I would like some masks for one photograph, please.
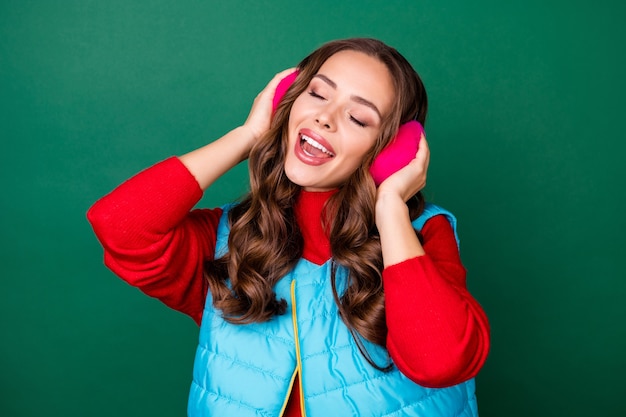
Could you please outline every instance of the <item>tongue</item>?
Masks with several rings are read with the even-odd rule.
[[[307,142],[303,141],[301,146],[306,153],[314,157],[321,158],[327,158],[330,156],[329,155],[319,149],[314,147]]]

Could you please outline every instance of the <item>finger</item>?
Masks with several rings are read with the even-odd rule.
[[[275,80],[276,78],[279,80],[296,71],[297,69],[296,67],[293,67],[283,70],[275,75],[274,78]]]
[[[420,151],[426,152],[428,153],[429,152],[429,148],[428,143],[424,134],[422,132],[418,148],[418,155]]]
[[[268,84],[266,88],[266,90],[268,90],[274,92],[276,89],[281,80],[287,76],[297,70],[293,67],[284,70],[276,74]]]
[[[430,152],[428,143],[424,135],[422,134],[419,144],[415,159],[426,166],[428,166],[430,157]]]
[[[296,70],[296,68],[290,68],[282,71],[274,75],[274,76],[264,88],[259,92],[255,98],[255,102],[262,100],[268,100],[272,98],[276,94],[276,90],[281,80]]]

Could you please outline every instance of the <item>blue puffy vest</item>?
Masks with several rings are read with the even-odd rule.
[[[277,283],[275,289],[278,298],[286,299],[288,305],[286,314],[274,317],[269,322],[240,325],[234,325],[222,320],[221,311],[214,309],[210,293],[207,297],[195,360],[188,409],[188,416],[254,417],[278,417],[284,413],[295,378],[300,377],[301,401],[305,415],[309,417],[353,416],[364,417],[398,417],[402,416],[443,417],[478,416],[473,379],[458,385],[441,389],[425,388],[409,380],[395,366],[390,372],[382,372],[372,367],[360,353],[350,333],[339,316],[330,285],[331,261],[319,266],[301,258],[295,268]],[[223,255],[227,249],[229,228],[226,208],[218,226],[216,257]],[[424,212],[413,224],[419,230],[430,217],[439,214],[446,215],[456,231],[456,220],[450,213],[429,203]],[[368,353],[379,365],[386,365],[389,359],[387,350],[364,340]],[[347,271],[339,266],[336,273],[339,293]]]

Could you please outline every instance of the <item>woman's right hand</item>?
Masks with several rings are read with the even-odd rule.
[[[271,119],[273,111],[272,104],[276,89],[280,81],[295,70],[295,68],[289,68],[275,75],[262,91],[256,96],[248,116],[243,126],[246,129],[250,132],[251,136],[255,141],[268,131],[271,123]]]

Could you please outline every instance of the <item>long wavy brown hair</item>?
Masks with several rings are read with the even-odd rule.
[[[298,66],[299,74],[276,110],[269,131],[252,149],[249,156],[250,191],[247,196],[228,213],[231,229],[228,242],[228,252],[220,258],[206,263],[205,268],[214,305],[228,322],[239,324],[268,321],[275,315],[285,314],[286,301],[277,299],[273,286],[293,268],[302,255],[303,241],[295,216],[294,205],[301,188],[289,180],[284,171],[284,163],[287,150],[287,129],[291,107],[296,98],[305,91],[313,77],[326,60],[337,52],[347,50],[360,52],[376,58],[386,65],[394,84],[395,98],[391,111],[382,122],[381,130],[374,146],[366,155],[362,164],[328,201],[322,221],[329,232],[333,264],[332,285],[341,318],[350,330],[366,359],[375,366],[363,346],[361,337],[382,346],[386,344],[387,327],[385,321],[384,295],[381,275],[383,267],[380,243],[374,215],[376,187],[369,173],[369,167],[377,154],[387,145],[402,123],[415,119],[424,124],[427,111],[427,96],[421,80],[407,60],[396,50],[377,40],[364,37],[328,42],[302,60]],[[338,295],[335,270],[338,265],[345,267],[349,273],[344,292]],[[411,217],[416,218],[423,209],[423,197],[419,192],[408,203]]]

